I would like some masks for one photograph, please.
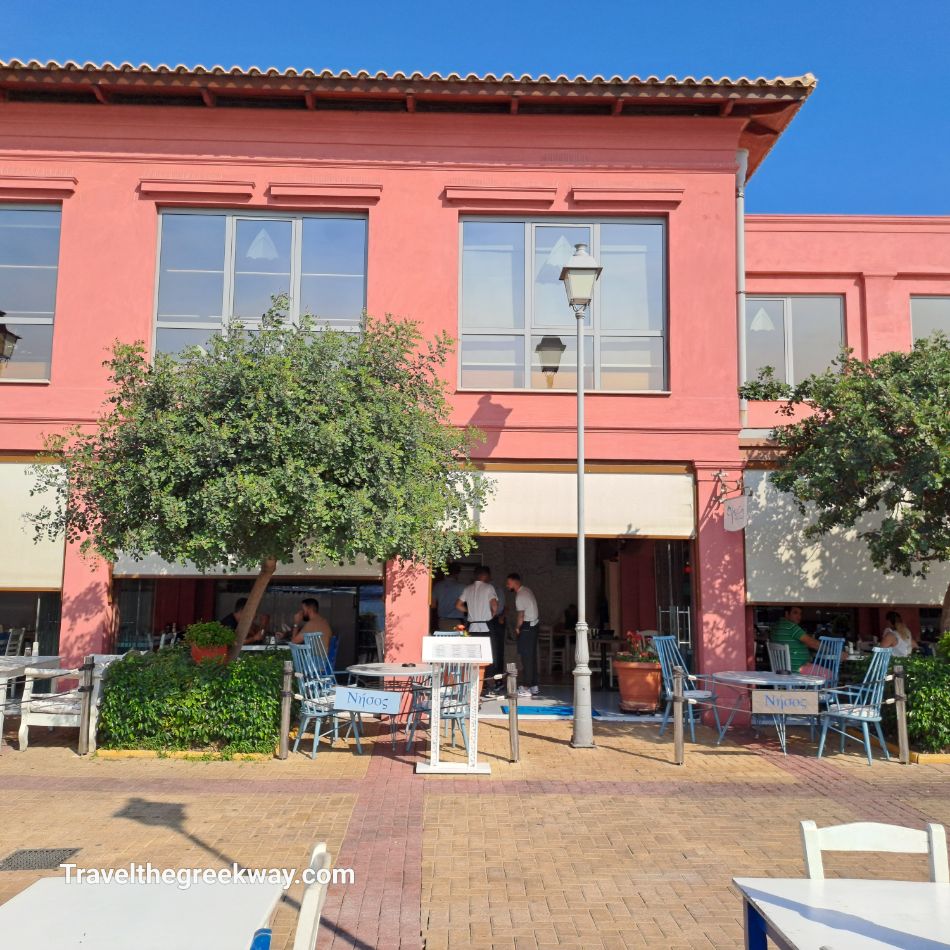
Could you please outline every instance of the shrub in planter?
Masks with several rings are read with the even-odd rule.
[[[642,635],[629,631],[626,636],[629,645],[613,657],[613,669],[617,677],[621,700],[620,705],[621,709],[627,711],[655,712],[659,706],[662,681],[661,667],[655,653]]]
[[[192,659],[198,662],[208,659],[222,659],[227,656],[228,649],[234,642],[236,635],[234,630],[216,621],[195,623],[186,628],[185,639],[190,646]]]
[[[230,664],[192,663],[187,647],[181,646],[146,655],[130,654],[106,669],[99,720],[99,745],[104,748],[233,752],[273,752],[279,736],[281,683],[284,655],[272,653],[245,654]]]

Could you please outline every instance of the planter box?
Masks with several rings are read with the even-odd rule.
[[[656,712],[659,707],[662,681],[662,673],[660,663],[618,661],[614,660],[613,667],[618,683],[621,698],[620,709],[626,712]]]
[[[204,646],[191,645],[190,649],[192,658],[196,662],[212,659],[222,662],[226,659],[228,652],[228,648],[226,645]]]

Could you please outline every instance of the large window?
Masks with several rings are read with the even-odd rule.
[[[823,372],[838,355],[844,342],[843,299],[839,296],[794,295],[790,296],[751,296],[747,298],[744,330],[746,343],[746,380],[754,380],[765,366],[772,367],[778,380],[794,385],[810,375]]]
[[[912,332],[914,341],[927,337],[938,331],[950,336],[950,296],[913,296],[911,300],[911,310]]]
[[[575,319],[567,302],[559,271],[569,260],[577,243],[586,243],[604,267],[585,326],[584,355],[586,386],[597,390],[658,391],[666,390],[666,342],[665,235],[662,221],[581,221],[469,219],[462,222],[460,320],[461,351],[460,386],[469,389],[575,389],[577,369]]]
[[[219,333],[232,315],[252,325],[268,310],[274,295],[287,294],[290,300],[290,319],[295,320],[303,313],[311,313],[318,324],[347,329],[358,327],[366,300],[366,218],[340,215],[280,215],[239,212],[165,212],[161,214],[160,254],[156,322],[156,351],[177,352],[189,345],[205,343],[213,333]]]
[[[0,207],[0,310],[5,312],[0,321],[14,335],[12,356],[7,360],[0,360],[0,380],[46,381],[50,378],[53,329],[57,282],[61,213],[58,208],[18,207]]]

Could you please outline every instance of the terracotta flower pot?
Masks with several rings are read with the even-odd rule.
[[[221,662],[226,658],[228,651],[227,645],[199,646],[193,644],[190,649],[192,658],[195,662],[199,662],[210,659],[216,659]]]
[[[659,708],[662,679],[660,663],[619,661],[614,660],[613,666],[618,682],[621,700],[620,705],[621,710],[635,712],[655,712]]]

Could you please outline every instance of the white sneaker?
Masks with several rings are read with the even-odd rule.
[[[533,695],[530,689],[526,687],[522,686],[518,688],[517,696],[520,698],[531,698]]]

